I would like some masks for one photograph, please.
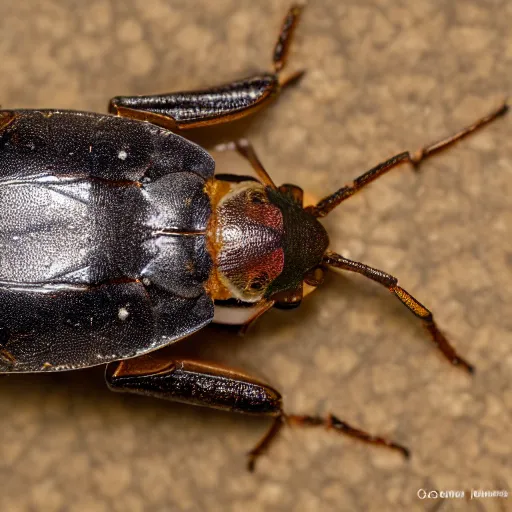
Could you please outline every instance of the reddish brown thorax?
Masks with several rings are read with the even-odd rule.
[[[231,189],[218,203],[215,214],[217,218],[215,234],[218,249],[216,265],[221,281],[230,291],[233,297],[248,302],[254,302],[261,299],[268,284],[281,274],[284,266],[283,240],[284,236],[283,216],[279,208],[268,201],[265,189],[259,182],[248,181],[231,185]]]
[[[216,300],[237,299],[244,302],[256,302],[270,299],[274,292],[281,292],[289,288],[294,289],[302,283],[305,273],[319,263],[327,246],[327,236],[322,226],[298,204],[291,202],[280,192],[248,179],[235,183],[227,183],[220,180],[210,186],[209,193],[214,211],[209,233],[213,250],[214,270],[209,283],[209,293]]]

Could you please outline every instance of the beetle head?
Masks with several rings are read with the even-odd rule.
[[[274,301],[277,305],[288,306],[298,305],[302,296],[302,284],[305,278],[320,265],[328,244],[328,238],[325,230],[315,217],[302,208],[302,197],[299,202],[293,195],[289,194],[286,186],[276,190],[251,179],[231,185],[229,190],[218,203],[216,209],[216,234],[217,250],[216,265],[219,279],[232,297],[247,302],[256,302],[261,300]]]

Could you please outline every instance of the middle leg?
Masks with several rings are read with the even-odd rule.
[[[218,152],[231,151],[235,151],[247,161],[265,186],[268,186],[273,189],[277,189],[277,187],[259,159],[251,143],[246,139],[239,139],[234,141],[217,145],[213,149]]]
[[[400,452],[404,457],[409,457],[409,451],[404,447],[386,438],[372,435],[351,426],[332,415],[328,415],[324,418],[317,416],[289,414],[284,412],[280,393],[266,384],[242,373],[211,364],[188,360],[173,360],[153,354],[108,364],[105,377],[108,387],[114,391],[126,392],[241,413],[274,417],[272,426],[254,449],[249,452],[248,467],[252,472],[257,458],[264,453],[283,426],[287,424],[301,426],[321,426],[352,437],[367,443],[387,447]]]

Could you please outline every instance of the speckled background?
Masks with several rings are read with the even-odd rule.
[[[172,350],[239,366],[266,378],[283,392],[289,412],[336,412],[341,418],[372,431],[388,435],[412,448],[412,460],[320,430],[286,430],[252,475],[246,472],[244,455],[266,429],[268,421],[107,392],[100,368],[69,374],[0,378],[0,511],[276,511],[433,510],[441,501],[417,499],[417,489],[512,489],[511,387],[512,361],[512,119],[511,115],[424,165],[419,175],[401,167],[343,205],[326,220],[334,249],[399,276],[401,284],[432,309],[460,352],[478,367],[473,379],[449,365],[436,353],[416,320],[382,288],[357,276],[332,276],[297,312],[269,312],[244,339],[217,329],[207,330]],[[300,84],[251,121],[193,136],[210,143],[242,136],[250,137],[276,182],[295,182],[321,197],[390,155],[428,143],[463,126],[497,105],[512,88],[512,4],[506,0],[431,1],[326,0],[309,2],[293,48],[291,67],[309,70]],[[257,69],[267,69],[272,46],[288,1],[66,0],[26,1],[0,3],[0,103],[5,107],[53,107],[104,111],[109,96],[199,88],[243,76]],[[441,510],[507,510],[511,499],[445,500]]]

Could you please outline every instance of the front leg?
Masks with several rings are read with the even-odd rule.
[[[322,426],[350,436],[371,444],[386,446],[399,451],[408,458],[409,453],[406,448],[387,439],[369,434],[351,426],[332,415],[323,418],[316,416],[288,414],[284,412],[280,393],[266,384],[242,373],[211,364],[188,360],[171,360],[153,354],[109,364],[106,371],[106,381],[109,388],[114,391],[133,393],[185,403],[247,414],[270,416],[274,418],[271,427],[254,449],[249,452],[248,468],[252,471],[256,460],[267,448],[284,425],[288,424],[300,426]]]
[[[227,84],[203,90],[143,96],[121,96],[110,99],[109,112],[117,115],[146,121],[173,130],[182,130],[230,122],[249,115],[265,106],[278,95],[282,87],[294,82],[302,76],[303,72],[292,73],[286,76],[282,75],[293,34],[302,10],[302,6],[292,6],[283,23],[273,54],[273,72],[256,75]]]

